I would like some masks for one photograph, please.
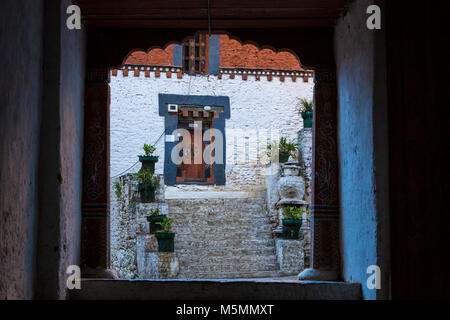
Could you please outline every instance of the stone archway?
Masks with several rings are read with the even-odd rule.
[[[142,30],[132,32],[128,30],[97,31],[93,30],[88,33],[88,57],[86,74],[84,148],[83,173],[82,234],[81,263],[86,277],[112,277],[111,273],[105,273],[109,268],[109,136],[109,68],[121,65],[124,57],[132,48],[147,47],[163,43],[170,43],[170,39],[184,39],[183,35],[194,33],[185,30],[182,35],[174,30],[158,33],[150,36]],[[319,280],[337,280],[339,276],[339,211],[336,130],[337,121],[336,117],[337,99],[335,68],[332,47],[332,35],[328,32],[317,32],[286,35],[280,38],[273,30],[240,30],[236,34],[242,38],[256,39],[259,44],[271,44],[281,48],[289,47],[302,58],[302,63],[315,71],[314,110],[313,153],[313,189],[311,214],[312,240],[311,269],[307,269],[300,275],[300,279]]]

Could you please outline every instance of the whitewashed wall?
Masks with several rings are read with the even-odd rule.
[[[111,76],[110,135],[111,133],[110,170],[112,179],[137,162],[137,155],[143,154],[142,147],[144,143],[154,144],[164,129],[164,117],[159,116],[158,107],[158,93],[171,94],[226,96],[230,97],[231,118],[226,120],[225,126],[227,141],[226,186],[204,186],[184,185],[167,189],[190,191],[200,190],[217,191],[253,191],[265,189],[265,165],[252,163],[252,157],[241,157],[249,163],[234,164],[236,157],[233,151],[241,153],[249,149],[242,144],[238,147],[234,146],[235,141],[230,135],[232,129],[242,129],[247,135],[253,131],[267,129],[278,130],[289,140],[297,140],[298,131],[303,127],[303,121],[297,109],[298,98],[313,98],[313,81],[311,77],[306,84],[301,78],[294,82],[288,76],[283,83],[275,76],[271,82],[264,76],[258,82],[254,76],[249,75],[247,80],[242,80],[240,76],[231,79],[225,73],[220,81],[216,76],[193,76],[183,75],[183,79],[178,79],[174,73],[169,79],[164,72],[157,79],[152,71],[148,79],[141,71],[140,77],[134,77],[132,72],[125,78],[119,69],[117,76]],[[160,160],[156,165],[156,172],[162,174],[164,165],[164,135],[156,145]],[[265,153],[266,141],[261,141],[259,153]],[[136,172],[141,167],[139,163],[128,172]]]

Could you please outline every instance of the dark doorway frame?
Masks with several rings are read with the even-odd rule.
[[[109,68],[118,68],[132,50],[146,50],[171,44],[173,39],[179,39],[179,45],[198,30],[184,29],[87,29],[87,53],[85,95],[85,118],[84,141],[81,253],[81,265],[85,277],[107,277],[110,265],[109,240],[109,142]],[[290,51],[300,58],[302,67],[314,71],[315,86],[314,94],[313,163],[313,172],[311,208],[311,237],[312,241],[311,268],[303,273],[303,279],[338,280],[340,265],[339,242],[339,204],[337,148],[337,98],[336,71],[333,52],[333,29],[312,30],[290,29],[283,30],[281,35],[278,29],[232,29],[228,32],[236,39],[243,43],[252,43],[261,48],[269,48],[275,51]],[[240,39],[252,39],[252,42],[241,41]]]

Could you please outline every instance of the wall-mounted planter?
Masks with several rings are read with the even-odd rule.
[[[304,121],[304,128],[312,128],[313,124],[313,111],[309,111],[305,112],[302,112],[301,115]]]
[[[175,233],[169,232],[170,233],[162,232],[156,232],[155,235],[158,241],[158,246],[159,252],[174,252],[174,241]]]
[[[161,230],[161,225],[157,224],[157,222],[162,222],[165,216],[167,215],[158,215],[156,216],[149,216],[148,215],[147,220],[149,223],[150,234],[153,234],[160,230]]]
[[[282,221],[283,225],[283,231],[282,235],[284,239],[298,239],[299,237],[299,230],[302,224],[302,220],[283,219]]]
[[[140,170],[145,170],[149,169],[152,173],[154,173],[155,167],[155,163],[158,162],[159,156],[139,156],[139,160],[142,164],[142,166]]]
[[[155,200],[155,192],[156,188],[155,185],[151,184],[139,184],[138,186],[138,190],[140,194],[140,199],[142,203],[147,203],[156,201]]]
[[[281,154],[280,152],[279,157],[279,163],[286,163],[289,159],[290,154]]]

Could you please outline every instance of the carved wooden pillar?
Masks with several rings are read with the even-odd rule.
[[[338,181],[337,140],[337,91],[335,71],[334,67],[328,68],[319,68],[315,70],[313,146],[313,178],[311,206],[311,268],[305,270],[299,274],[299,280],[338,280],[340,266],[339,243],[339,204]]]
[[[84,277],[96,277],[109,278],[114,277],[114,273],[109,270],[110,262],[110,256],[109,231],[110,227],[109,214],[109,113],[110,109],[109,98],[108,67],[88,68],[86,72],[85,93],[84,126],[83,184],[82,205],[81,257],[81,265]]]

